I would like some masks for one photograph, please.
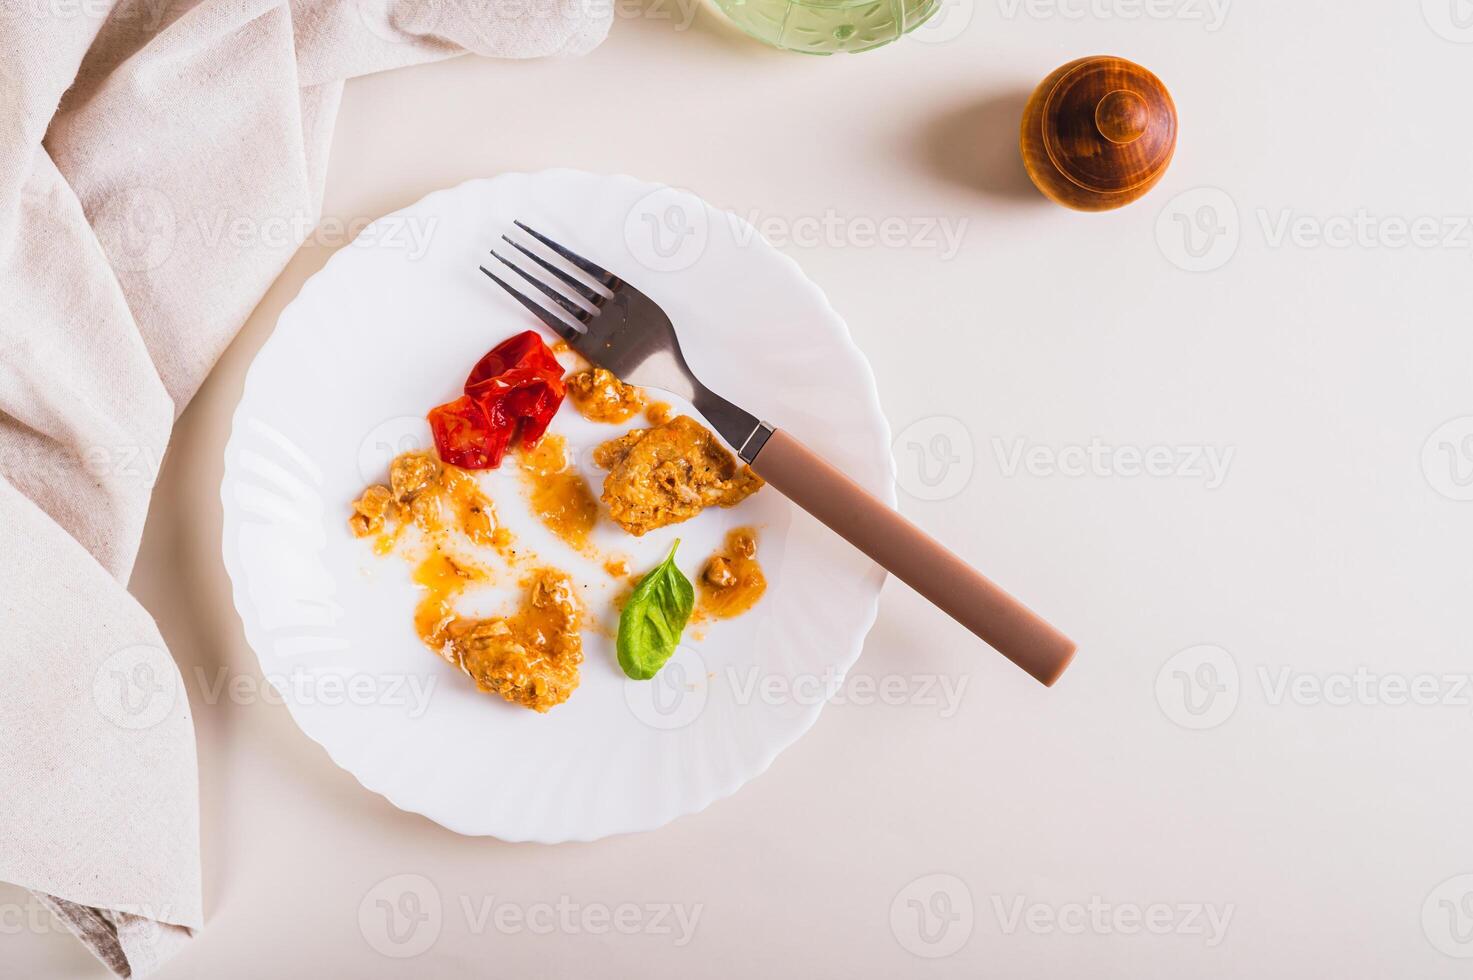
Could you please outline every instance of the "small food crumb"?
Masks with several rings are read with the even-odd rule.
[[[381,531],[394,503],[390,488],[380,485],[374,485],[367,488],[359,499],[352,502],[353,512],[350,518],[350,527],[356,536],[362,537]]]

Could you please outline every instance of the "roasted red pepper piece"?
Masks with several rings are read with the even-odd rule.
[[[514,436],[520,431],[523,446],[533,446],[545,432],[564,397],[563,369],[535,331],[527,331],[502,342],[480,359],[466,379],[463,397],[432,409],[428,416],[441,460],[464,469],[485,469],[498,467]]]
[[[557,395],[561,398],[563,368],[538,334],[529,330],[503,341],[481,358],[471,371],[465,382],[465,393],[475,398],[478,390],[488,390],[493,382],[526,377],[542,378],[555,385]]]
[[[467,469],[485,469],[497,466],[504,454],[511,432],[507,427],[493,428],[476,402],[466,395],[430,410],[428,416],[439,456],[445,463]]]

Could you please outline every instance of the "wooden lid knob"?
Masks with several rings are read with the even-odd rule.
[[[1105,95],[1096,106],[1095,115],[1096,127],[1105,138],[1116,144],[1130,143],[1141,137],[1148,128],[1150,120],[1148,104],[1141,96],[1127,89],[1117,89]]]
[[[1100,56],[1076,60],[1051,73],[1034,93],[1025,112],[1022,139],[1025,162],[1036,185],[1055,201],[1083,210],[1106,210],[1135,200],[1159,180],[1171,160],[1176,143],[1177,117],[1174,103],[1162,82],[1147,69],[1121,58]]]

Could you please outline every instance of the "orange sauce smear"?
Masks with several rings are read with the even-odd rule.
[[[698,600],[694,618],[697,622],[707,619],[728,619],[742,614],[754,606],[765,593],[767,583],[756,556],[756,533],[752,527],[741,527],[728,531],[723,548],[714,553],[703,566],[698,581]]]
[[[584,477],[573,467],[565,436],[546,433],[532,449],[522,448],[518,455],[519,470],[528,492],[532,508],[544,525],[566,543],[580,551],[586,551],[589,546],[588,537],[598,519],[598,504]]]
[[[412,576],[414,582],[426,590],[416,608],[414,620],[417,633],[426,645],[445,656],[448,626],[455,619],[454,606],[456,599],[473,583],[485,581],[490,577],[486,570],[447,554],[437,545],[414,569]]]

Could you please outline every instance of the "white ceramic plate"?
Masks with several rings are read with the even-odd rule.
[[[755,414],[789,429],[887,501],[895,499],[888,435],[869,366],[818,288],[744,223],[683,192],[631,179],[559,170],[473,181],[433,195],[368,227],[304,286],[251,366],[225,453],[223,551],[246,636],[299,726],[366,787],[459,833],[555,843],[654,828],[736,791],[807,730],[856,657],[874,617],[883,573],[769,487],[731,510],[716,510],[634,540],[604,520],[594,543],[630,555],[635,569],[652,567],[679,536],[681,565],[692,579],[729,527],[755,523],[770,589],[753,611],[689,638],[655,681],[626,681],[605,632],[586,630],[582,682],[569,701],[542,716],[482,693],[418,642],[411,620],[418,593],[405,560],[376,556],[346,529],[349,504],[369,482],[383,482],[391,456],[429,443],[425,411],[455,396],[471,364],[496,342],[538,323],[476,270],[500,235],[518,218],[631,280],[668,310],[696,374]],[[612,626],[614,582],[546,531],[530,512],[509,467],[484,478],[502,520],[545,561],[571,572],[588,607]],[[626,428],[590,423],[566,405],[551,429],[566,434],[596,492],[602,476],[588,461],[589,449]],[[493,591],[466,598],[482,615],[513,597]]]

